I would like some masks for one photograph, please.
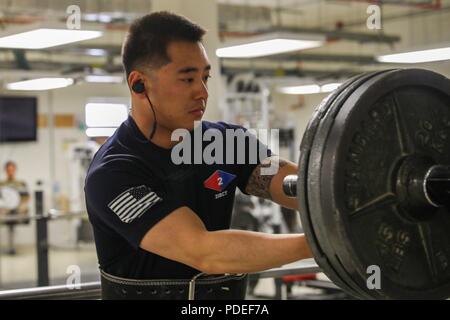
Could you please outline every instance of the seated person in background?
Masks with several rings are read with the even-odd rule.
[[[17,165],[13,161],[9,161],[5,164],[4,168],[6,175],[6,180],[0,181],[0,188],[7,187],[15,190],[19,193],[20,197],[20,201],[17,208],[5,210],[6,209],[1,209],[2,214],[4,212],[9,216],[13,216],[17,218],[23,218],[21,219],[15,219],[11,221],[6,221],[5,224],[8,225],[9,233],[8,239],[9,244],[8,253],[11,254],[15,254],[15,251],[13,243],[13,233],[15,225],[21,223],[28,223],[28,213],[29,209],[28,206],[30,197],[26,183],[24,181],[16,180]]]

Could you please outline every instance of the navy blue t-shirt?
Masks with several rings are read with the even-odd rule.
[[[224,148],[224,164],[174,164],[171,157],[172,150],[159,147],[146,139],[130,116],[116,131],[97,152],[89,168],[85,183],[86,204],[89,218],[92,223],[100,268],[112,275],[134,279],[188,279],[200,272],[190,267],[144,250],[138,246],[145,234],[162,219],[178,208],[186,206],[198,215],[209,231],[229,229],[236,186],[243,192],[248,180],[255,167],[263,160],[261,154],[271,154],[265,145],[256,140],[255,135],[248,138],[245,145],[234,144],[235,161],[240,152],[249,152],[249,141],[257,142],[259,152],[256,161],[251,161],[247,155],[244,164],[236,163],[228,164],[225,157],[227,152]],[[215,123],[202,121],[202,132],[212,128],[223,137],[223,141],[228,142],[225,130],[246,130],[242,127],[221,122]],[[202,152],[215,138],[202,143]],[[195,137],[192,130],[189,137]]]

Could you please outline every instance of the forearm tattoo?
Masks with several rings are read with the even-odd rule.
[[[271,175],[261,175],[261,168],[267,168],[271,166],[273,161],[278,161],[278,169],[279,169],[288,164],[287,161],[282,159],[277,156],[273,156],[265,159],[255,168],[248,181],[245,191],[249,194],[266,199],[272,200],[270,192],[270,184],[273,178],[276,173]]]

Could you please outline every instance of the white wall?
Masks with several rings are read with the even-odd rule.
[[[297,162],[299,155],[299,148],[302,136],[311,117],[314,110],[326,96],[326,94],[305,95],[303,99],[294,95],[287,95],[274,92],[272,96],[273,100],[273,104],[275,111],[282,120],[283,118],[285,123],[293,123],[296,130],[296,138],[295,145],[296,147],[295,158]],[[299,101],[302,101],[300,105]]]
[[[50,134],[50,128],[39,128],[37,142],[6,144],[0,144],[0,163],[3,167],[4,161],[13,160],[18,164],[18,179],[24,180],[33,194],[36,189],[36,182],[39,180],[43,181],[45,196],[45,210],[53,208],[52,185],[58,184],[62,195],[69,197],[70,169],[67,150],[68,143],[88,141],[83,129],[77,128],[54,128],[54,134]],[[129,100],[128,88],[124,85],[96,84],[79,84],[71,87],[44,92],[29,92],[24,95],[38,97],[38,114],[48,114],[50,109],[56,114],[73,114],[82,124],[84,121],[84,107],[89,98],[96,97],[117,97]],[[73,230],[67,226],[71,223],[67,221],[52,221],[49,227],[49,235],[51,243],[56,243],[69,238],[68,231]],[[34,224],[17,227],[16,243],[34,243]],[[3,230],[0,241],[5,244],[6,234]],[[30,201],[31,213],[34,214],[34,201]],[[1,95],[12,95],[12,92],[0,91]],[[0,179],[4,179],[5,175],[3,169],[0,174]],[[14,92],[13,95],[21,95]]]

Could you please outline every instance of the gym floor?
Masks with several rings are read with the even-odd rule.
[[[81,269],[81,282],[99,281],[98,269],[96,263],[97,260],[94,243],[84,243],[75,248],[63,248],[51,247],[49,251],[49,277],[51,285],[58,285],[65,284],[69,275],[68,270],[69,266],[76,265]],[[16,245],[16,255],[10,255],[4,253],[0,255],[0,289],[13,289],[31,287],[36,286],[37,280],[36,251],[34,246],[26,245]],[[6,248],[2,248],[3,253]]]

